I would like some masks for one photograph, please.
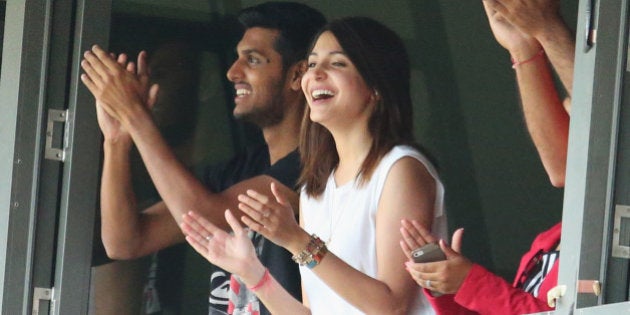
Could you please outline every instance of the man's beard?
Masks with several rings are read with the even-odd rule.
[[[263,108],[257,108],[249,112],[235,115],[235,119],[246,121],[254,124],[261,128],[273,126],[281,122],[284,118],[284,110],[280,101],[273,101],[269,107]]]
[[[235,114],[235,118],[255,124],[260,128],[270,127],[278,124],[284,119],[285,115],[284,101],[282,89],[276,85],[275,92],[270,99],[270,103],[265,106],[255,106],[250,112]]]

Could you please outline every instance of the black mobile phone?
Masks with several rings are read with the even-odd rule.
[[[423,263],[440,261],[446,259],[445,255],[437,243],[428,243],[421,247],[416,249],[411,252],[411,255],[415,263]]]

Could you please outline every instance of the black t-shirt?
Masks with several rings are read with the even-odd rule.
[[[248,148],[242,153],[223,163],[202,167],[198,167],[195,171],[197,178],[213,192],[220,192],[244,180],[261,175],[269,175],[288,187],[294,188],[299,174],[299,154],[294,151],[270,166],[268,149],[267,145],[261,144]],[[187,244],[181,243],[159,251],[156,258],[158,267],[156,276],[149,275],[149,281],[156,278],[157,288],[161,308],[173,311],[180,309],[182,288],[184,255],[190,248]],[[295,297],[301,300],[300,274],[297,265],[291,260],[289,252],[256,234],[253,238],[262,263],[269,268],[271,273],[285,289]],[[210,269],[215,281],[211,281],[209,301],[210,301],[209,314],[226,314],[230,274],[212,265]],[[100,223],[97,223],[94,242],[93,265],[99,265],[113,261],[106,256],[100,237]],[[159,201],[159,196],[155,190],[151,203]],[[270,313],[262,306],[261,315]]]
[[[202,169],[200,179],[208,188],[215,192],[220,192],[243,180],[261,175],[269,175],[291,189],[295,188],[300,169],[299,154],[295,150],[274,164],[270,165],[267,145],[260,145],[248,149],[243,153],[226,162]],[[255,232],[250,235],[253,241],[261,262],[265,265],[276,280],[291,294],[301,301],[301,294],[300,277],[298,267],[291,259],[291,254],[283,248],[278,246]],[[230,292],[230,274],[216,266],[212,266],[210,280],[209,315],[227,314],[228,301]],[[242,285],[238,300],[243,304],[234,306],[244,308],[233,313],[236,314],[247,314],[246,309],[256,308],[260,303],[260,314],[270,314],[268,310],[258,301],[254,294],[248,292]]]

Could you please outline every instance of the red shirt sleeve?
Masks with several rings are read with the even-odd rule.
[[[533,313],[554,310],[547,305],[545,300],[537,298],[530,294],[518,288],[514,288],[502,278],[490,272],[479,265],[474,264],[459,290],[454,297],[454,301],[458,304],[468,309],[484,315],[497,315],[520,314]]]
[[[454,294],[448,294],[437,297],[432,296],[429,290],[423,289],[425,295],[438,315],[477,315],[478,313],[467,309],[454,301]]]

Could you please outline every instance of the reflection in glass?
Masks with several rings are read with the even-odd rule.
[[[230,15],[220,16],[213,12],[213,1],[113,1],[109,50],[114,53],[126,53],[132,61],[140,51],[147,50],[151,82],[161,86],[157,102],[152,110],[153,117],[164,137],[182,162],[190,168],[226,159],[247,140],[259,139],[251,127],[235,123],[232,117],[232,93],[225,76],[228,67],[231,63],[234,46],[240,34],[235,20]],[[92,288],[90,305],[92,314],[207,314],[208,286],[208,264],[185,245],[174,246],[151,256],[131,261],[112,261],[107,258],[100,240],[100,231],[96,231]],[[138,153],[134,151],[131,158],[133,185],[138,203],[138,209],[142,210],[160,200]]]

